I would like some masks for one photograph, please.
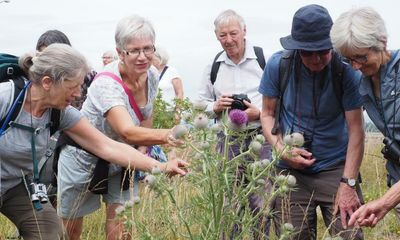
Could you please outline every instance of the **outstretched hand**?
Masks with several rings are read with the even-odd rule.
[[[183,176],[187,174],[187,170],[186,169],[188,165],[188,163],[187,162],[177,158],[175,159],[171,159],[164,163],[161,163],[161,167],[160,168],[163,172],[169,176],[173,176],[177,174],[181,175]]]
[[[384,206],[386,205],[380,200],[382,199],[379,199],[372,201],[362,206],[356,211],[352,214],[348,223],[349,226],[364,226],[373,227],[387,214],[390,209]]]

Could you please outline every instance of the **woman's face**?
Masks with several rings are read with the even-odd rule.
[[[60,109],[63,109],[72,104],[76,99],[77,98],[81,96],[81,87],[84,81],[84,77],[82,76],[83,77],[79,77],[72,79],[65,79],[63,83],[61,84],[52,84],[52,88],[50,91],[50,96],[53,107]]]
[[[150,68],[155,49],[154,44],[151,39],[133,39],[126,44],[125,49],[121,50],[121,59],[128,70],[128,72],[134,72],[139,75],[143,74]]]
[[[354,69],[359,70],[361,71],[364,76],[370,76],[374,75],[379,72],[380,67],[383,62],[383,51],[376,50],[372,48],[361,48],[361,49],[345,51],[343,53],[344,58],[345,56],[345,61],[347,61]]]

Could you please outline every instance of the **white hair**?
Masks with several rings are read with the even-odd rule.
[[[378,13],[372,7],[361,7],[359,8],[354,8],[340,15],[333,25],[330,34],[332,43],[335,49],[340,52],[347,51],[352,51],[363,48],[372,48],[379,51],[385,49],[387,42],[387,32],[384,21]]]
[[[246,26],[244,19],[238,14],[234,11],[230,9],[228,9],[219,14],[215,20],[214,21],[215,31],[219,31],[218,30],[221,26],[225,26],[234,22],[240,23],[239,24],[242,30],[244,30]]]
[[[155,53],[154,53],[156,57],[160,59],[160,64],[163,65],[167,65],[169,60],[169,56],[165,49],[158,46],[157,45],[156,49]]]
[[[155,32],[153,27],[151,23],[146,19],[140,16],[136,15],[125,17],[118,22],[115,34],[115,40],[117,48],[124,49],[127,42],[133,39],[150,39],[154,45],[155,39]]]

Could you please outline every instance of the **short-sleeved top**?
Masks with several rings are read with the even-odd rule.
[[[172,83],[172,80],[176,78],[181,78],[179,74],[176,69],[170,66],[168,66],[168,67],[161,78],[159,82],[159,87],[162,91],[162,99],[166,102],[172,106],[174,106],[174,101],[173,101],[176,97],[175,91],[174,87]]]
[[[360,87],[360,92],[364,106],[370,118],[384,136],[395,140],[400,144],[400,133],[399,129],[400,113],[398,109],[400,106],[400,54],[400,50],[391,51],[391,58],[388,63],[381,66],[380,71],[380,98],[376,100],[373,90],[373,86],[370,77],[363,77]],[[400,180],[400,165],[392,162],[388,161],[386,167],[390,175],[396,182]]]
[[[208,65],[205,69],[199,91],[199,99],[207,102],[207,106],[206,110],[209,116],[216,117],[216,116],[213,110],[213,106],[215,101],[214,98],[218,99],[224,94],[241,94],[239,93],[247,94],[252,103],[261,110],[262,104],[262,95],[258,92],[258,88],[263,72],[257,60],[257,57],[254,51],[254,46],[252,45],[246,40],[245,52],[243,57],[237,65],[229,59],[228,55],[224,52],[220,55],[216,61],[221,63],[217,75],[216,80],[214,84],[211,83],[210,76],[212,64]],[[255,127],[260,126],[260,121],[258,120],[250,123],[249,124]]]
[[[1,187],[0,196],[4,194],[8,190],[19,184],[22,180],[22,176],[33,176],[33,167],[31,141],[32,133],[29,131],[14,127],[9,127],[0,139],[0,145],[1,181],[0,183]],[[41,117],[36,117],[27,112],[22,107],[20,114],[16,119],[16,123],[35,128],[43,128],[36,137],[35,140],[36,156],[39,161],[44,155],[48,146],[50,138],[50,129],[44,126],[50,122],[50,117],[51,109],[46,110]],[[4,118],[6,115],[12,103],[14,84],[11,82],[7,82],[3,83],[0,83],[0,118]],[[60,130],[68,129],[72,127],[80,120],[82,116],[80,112],[69,105],[66,109],[61,111],[60,118]]]
[[[126,108],[134,124],[138,126],[140,125],[139,119],[130,105],[128,96],[121,85],[116,81],[110,77],[102,75],[94,80],[88,90],[87,98],[83,104],[81,111],[93,126],[112,139],[123,143],[123,139],[112,129],[104,115],[112,108],[118,106],[122,106]],[[151,117],[153,109],[153,102],[156,97],[158,85],[158,75],[157,70],[152,66],[147,72],[148,76],[147,80],[148,84],[147,94],[148,98],[146,105],[138,108],[145,119]],[[88,174],[92,171],[94,166],[98,158],[82,150],[79,150],[68,145],[64,150],[76,155],[76,159],[73,160],[81,163],[73,166],[79,167],[79,165],[88,167]],[[112,72],[120,78],[122,79],[118,67],[119,61],[115,61],[105,66],[103,72]],[[109,174],[114,175],[119,172],[121,168],[115,164],[111,164]],[[60,161],[69,161],[72,159],[64,159],[62,152],[60,156]]]
[[[322,72],[312,72],[302,64],[299,64],[300,70],[295,70],[294,66],[290,67],[291,73],[283,97],[280,120],[281,132],[284,134],[292,132],[300,132],[304,134],[307,148],[311,151],[316,160],[314,164],[302,171],[310,173],[319,172],[333,167],[344,161],[346,156],[348,141],[348,131],[344,113],[343,111],[350,111],[361,107],[361,99],[358,90],[361,77],[361,72],[352,70],[351,66],[344,64],[342,85],[343,91],[342,101],[340,104],[335,93],[332,81],[332,67],[330,63]],[[269,60],[266,67],[260,84],[259,91],[262,95],[274,98],[279,96],[280,91],[279,76],[279,67],[280,61],[283,51],[279,51],[272,56]],[[279,161],[278,166],[285,168],[290,167],[282,161]],[[295,79],[295,71],[300,75]],[[296,62],[292,61],[293,66]]]

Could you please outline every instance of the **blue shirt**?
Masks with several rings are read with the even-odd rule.
[[[363,104],[370,118],[379,130],[383,133],[385,137],[390,137],[400,143],[400,112],[398,108],[400,107],[400,73],[398,69],[396,73],[395,67],[397,62],[400,61],[400,50],[391,51],[391,58],[388,63],[380,66],[380,99],[376,100],[373,91],[372,83],[370,77],[363,77],[360,87],[360,92]],[[387,161],[386,167],[393,182],[399,181],[400,177],[400,165],[389,161]]]
[[[313,165],[301,171],[308,173],[316,173],[333,167],[345,161],[348,142],[348,133],[347,126],[343,110],[348,111],[356,109],[361,107],[361,99],[358,90],[361,77],[361,73],[354,71],[348,64],[344,64],[342,87],[344,91],[340,104],[335,93],[332,81],[332,68],[330,63],[326,68],[328,69],[316,73],[309,71],[303,64],[299,64],[299,76],[295,81],[295,61],[292,61],[291,73],[283,97],[280,121],[280,131],[284,134],[294,132],[303,132],[305,139],[305,146],[313,155],[316,161]],[[270,58],[265,68],[259,89],[259,92],[265,96],[272,97],[279,97],[279,63],[283,51],[279,51]],[[290,167],[282,161],[279,161],[278,166],[284,168]]]

